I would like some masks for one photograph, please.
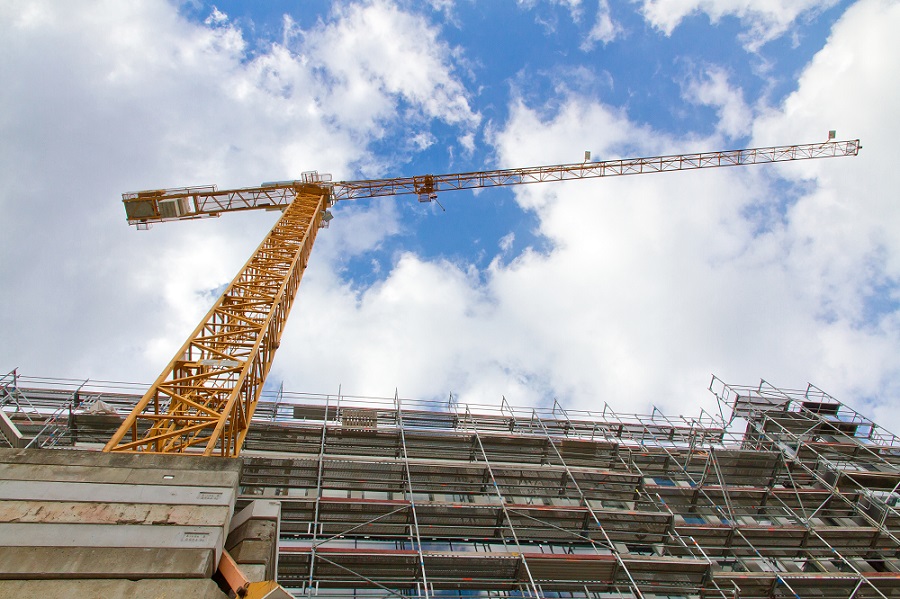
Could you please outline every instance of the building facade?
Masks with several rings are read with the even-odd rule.
[[[713,377],[710,387],[721,409],[695,416],[619,415],[606,405],[596,411],[571,411],[557,404],[544,408],[470,406],[405,399],[276,394],[261,403],[243,453],[236,511],[257,499],[279,503],[277,528],[277,580],[297,597],[581,597],[851,598],[900,596],[900,518],[896,506],[900,481],[900,440],[814,386],[798,390],[776,388],[764,382],[752,387],[729,385]],[[108,436],[139,391],[92,384],[6,377],[0,390],[6,444],[93,449]],[[244,560],[253,563],[253,551],[245,550]]]

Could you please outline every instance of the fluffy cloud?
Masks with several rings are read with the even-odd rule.
[[[506,230],[498,256],[486,267],[403,251],[390,255],[376,284],[364,285],[345,279],[347,259],[366,260],[405,230],[393,201],[343,207],[319,241],[275,366],[287,389],[365,394],[446,398],[451,391],[463,401],[495,405],[502,394],[517,404],[563,401],[567,406],[596,408],[608,400],[623,412],[642,411],[654,402],[668,412],[696,414],[698,405],[715,408],[701,393],[712,371],[741,384],[763,376],[779,385],[810,379],[838,397],[896,396],[900,374],[892,360],[900,348],[897,281],[900,274],[896,171],[889,162],[900,94],[893,72],[900,12],[896,1],[863,0],[849,8],[788,99],[751,121],[738,86],[721,70],[711,69],[684,88],[687,98],[717,108],[717,131],[708,138],[661,132],[594,98],[567,92],[546,105],[514,98],[505,119],[488,138],[502,166],[578,161],[586,148],[598,158],[709,149],[747,125],[758,145],[823,138],[828,128],[862,138],[865,148],[859,158],[520,187],[515,200],[533,216],[540,245],[521,250],[529,235]],[[412,147],[440,147],[446,128],[470,150],[480,143],[479,116],[450,61],[454,53],[426,22],[383,1],[343,5],[329,18],[304,30],[289,21],[283,41],[250,51],[242,32],[221,15],[204,24],[185,20],[167,2],[99,3],[90,11],[63,3],[22,1],[0,4],[0,207],[0,298],[5,335],[0,362],[36,373],[150,380],[270,227],[272,215],[249,213],[233,218],[168,225],[141,236],[125,228],[118,196],[123,190],[214,181],[225,187],[289,177],[313,165],[335,173],[382,173],[386,165],[366,151],[390,130]],[[891,426],[898,418],[885,403],[865,407]],[[720,13],[751,18],[751,5],[725,4]],[[395,71],[386,67],[399,56],[412,56]],[[691,2],[680,18],[706,5]],[[769,13],[790,15],[779,3]],[[794,18],[814,5],[801,2]],[[437,121],[445,131],[427,131]]]
[[[758,145],[811,141],[834,126],[863,136],[867,147],[860,158],[521,187],[515,193],[520,206],[535,213],[548,250],[527,249],[509,262],[505,255],[480,272],[471,266],[399,253],[386,278],[370,289],[349,288],[323,265],[312,267],[304,290],[307,309],[289,329],[282,371],[289,388],[320,380],[341,380],[345,391],[391,395],[396,386],[407,396],[442,398],[452,391],[462,401],[493,405],[502,394],[515,404],[544,403],[556,398],[570,407],[595,409],[608,401],[624,412],[649,410],[651,402],[669,413],[696,414],[700,407],[716,411],[714,399],[701,393],[713,371],[729,382],[751,382],[762,376],[773,383],[796,387],[808,379],[840,398],[894,396],[900,376],[892,357],[900,350],[900,320],[896,306],[883,306],[874,315],[868,298],[875,287],[895,297],[898,250],[888,231],[896,230],[897,209],[889,204],[899,183],[880,147],[898,133],[891,111],[898,100],[890,58],[900,11],[895,3],[870,0],[851,8],[835,28],[828,44],[801,76],[797,92],[751,125]],[[717,148],[720,137],[682,139],[631,121],[624,111],[572,94],[553,110],[517,102],[493,140],[502,166],[573,161],[584,147],[600,157]],[[713,70],[691,87],[694,99],[720,107],[719,131],[733,133],[750,122],[746,109],[722,72]],[[881,405],[856,405],[894,427],[900,422]]]
[[[768,0],[761,2],[754,0],[632,0],[641,4],[641,10],[645,18],[655,27],[670,35],[684,19],[695,13],[705,13],[713,23],[727,16],[734,16],[741,20],[746,29],[743,40],[747,48],[752,51],[757,49],[764,44],[783,35],[799,17],[827,9],[837,4],[838,0]]]
[[[752,129],[755,146],[823,139],[829,128],[862,139],[866,147],[859,158],[805,162],[770,169],[673,175],[667,183],[647,176],[638,181],[607,181],[598,194],[606,200],[591,199],[587,190],[558,190],[531,189],[519,196],[524,205],[539,210],[543,231],[557,246],[548,256],[533,256],[532,284],[518,294],[551,298],[547,314],[576,313],[579,319],[556,324],[579,351],[566,354],[552,370],[578,382],[578,372],[593,371],[599,381],[580,385],[599,396],[634,387],[636,397],[688,397],[705,370],[723,374],[727,380],[750,380],[761,375],[775,381],[810,380],[841,398],[881,397],[887,403],[900,386],[900,370],[890,358],[900,350],[898,315],[900,243],[893,233],[900,228],[900,211],[894,201],[900,181],[885,151],[899,132],[891,108],[900,102],[900,85],[892,75],[892,58],[900,49],[894,32],[900,23],[900,6],[892,2],[872,0],[854,4],[834,28],[828,43],[801,75],[796,92],[749,127],[751,114],[722,71],[714,69],[689,86],[689,97],[719,107],[719,131],[733,136]],[[548,123],[525,111],[512,120],[499,143],[509,164],[530,158],[524,148],[548,147],[549,139],[579,140],[579,121],[585,130],[608,132],[613,150],[630,139],[644,152],[653,153],[662,145],[712,147],[715,140],[660,140],[648,144],[649,134],[611,110],[607,120],[590,118],[602,109],[575,102]],[[523,261],[497,280],[527,280],[529,269]],[[599,321],[596,342],[580,335]],[[554,298],[550,289],[572,289],[576,291]],[[556,279],[568,266],[572,274],[567,282]],[[884,423],[895,426],[899,419],[891,414]]]
[[[582,43],[581,50],[589,50],[596,42],[600,42],[605,45],[614,40],[622,34],[622,27],[616,22],[612,18],[609,6],[608,0],[598,0],[598,8],[594,24],[588,34],[587,39]]]
[[[717,130],[726,136],[732,138],[744,137],[748,135],[752,118],[752,113],[749,107],[745,104],[741,90],[732,86],[729,82],[727,73],[721,67],[710,67],[702,75],[690,79],[685,86],[684,95],[687,100],[694,103],[714,107],[717,111]]]
[[[4,2],[0,8],[0,69],[5,83],[0,92],[0,257],[3,342],[0,364],[62,375],[152,380],[271,225],[271,213],[157,227],[151,234],[136,234],[126,226],[118,199],[123,191],[215,182],[222,187],[251,185],[267,180],[292,177],[312,166],[345,176],[359,169],[376,174],[385,165],[371,159],[366,149],[388,129],[408,128],[419,135],[432,122],[442,122],[459,136],[471,135],[479,120],[449,62],[452,54],[428,24],[385,1],[346,5],[331,18],[302,31],[288,20],[283,41],[251,50],[243,34],[221,11],[214,11],[204,23],[189,21],[165,0],[127,3],[100,0],[91,4],[30,1]],[[395,229],[390,212],[380,212],[382,235]],[[379,236],[356,236],[352,243],[378,245]],[[395,59],[415,48],[409,60]]]
[[[470,108],[463,85],[454,77],[445,60],[450,48],[438,40],[437,34],[422,17],[409,14],[385,1],[338,7],[334,22],[315,32],[307,38],[308,50],[318,63],[324,66],[337,87],[326,102],[329,109],[345,118],[357,118],[361,127],[370,129],[391,110],[397,110],[396,97],[404,101],[399,107],[409,106],[413,110],[403,115],[419,120],[438,119],[451,124],[476,125],[479,119]]]
[[[861,138],[864,147],[859,157],[849,161],[828,161],[801,163],[798,169],[783,169],[786,177],[817,182],[814,188],[790,207],[780,245],[787,254],[786,264],[818,308],[819,317],[830,324],[818,331],[817,341],[827,340],[827,353],[813,373],[828,380],[835,395],[878,397],[885,403],[900,391],[900,369],[892,358],[900,348],[898,313],[900,294],[900,209],[896,201],[900,175],[892,165],[890,149],[900,131],[892,108],[900,102],[900,83],[891,73],[896,69],[892,57],[900,53],[896,31],[900,23],[900,4],[883,0],[864,0],[850,7],[834,29],[828,43],[803,72],[797,91],[754,123],[754,139],[794,138],[837,128],[839,138]],[[892,412],[890,420],[900,421]]]
[[[776,352],[756,338],[739,352],[726,352],[738,334],[748,342],[743,326],[752,319],[752,333],[761,337],[777,329],[789,281],[784,274],[764,272],[747,279],[734,262],[743,254],[753,226],[740,217],[742,208],[752,202],[752,174],[713,172],[527,187],[518,193],[521,204],[539,215],[542,236],[552,241],[550,252],[526,251],[509,263],[496,259],[484,273],[441,260],[427,261],[406,252],[398,257],[388,277],[372,289],[349,289],[323,265],[312,266],[304,290],[305,310],[287,333],[291,338],[283,350],[289,387],[320,378],[338,377],[346,390],[389,394],[395,385],[410,396],[440,397],[451,391],[463,401],[493,404],[502,394],[518,404],[541,403],[555,396],[571,407],[593,407],[604,398],[636,401],[629,409],[641,409],[649,399],[674,410],[666,398],[695,396],[715,367],[727,368],[742,360],[755,367],[783,372],[780,362],[795,363],[787,346]],[[620,112],[575,96],[550,119],[520,103],[495,141],[503,164],[529,164],[540,154],[550,162],[562,160],[572,148],[592,147],[592,131],[604,130],[605,145],[593,148],[602,155],[628,144],[652,150],[677,143],[627,120]],[[749,290],[760,284],[781,292],[761,302]],[[317,339],[328,340],[306,359],[301,354]]]

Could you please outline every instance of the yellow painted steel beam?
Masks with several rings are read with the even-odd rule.
[[[156,453],[201,453],[205,455],[238,456],[266,378],[278,346],[316,235],[330,202],[328,188],[305,185],[295,196],[271,231],[105,447],[104,451]]]
[[[218,216],[222,213],[258,209],[272,210],[291,204],[296,193],[320,186],[328,188],[333,201],[411,194],[417,194],[421,201],[432,201],[439,192],[537,183],[739,166],[858,155],[861,147],[859,140],[832,141],[830,137],[827,142],[622,159],[492,170],[367,180],[331,182],[331,176],[311,171],[303,174],[300,180],[265,183],[260,186],[219,191],[215,185],[164,189],[125,193],[123,199],[128,222],[140,228],[149,228],[153,223]]]

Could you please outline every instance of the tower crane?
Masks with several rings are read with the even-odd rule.
[[[184,187],[122,194],[128,222],[143,230],[158,222],[218,216],[226,212],[260,209],[284,211],[275,225],[105,446],[106,452],[187,453],[222,456],[238,456],[292,307],[318,230],[333,218],[329,209],[336,201],[409,194],[415,194],[421,202],[435,201],[437,194],[446,191],[744,165],[857,155],[861,148],[859,140],[835,141],[831,132],[827,142],[807,144],[600,161],[566,164],[449,174],[333,182],[330,177],[310,170],[296,180],[270,182],[254,187],[220,190],[213,186]]]

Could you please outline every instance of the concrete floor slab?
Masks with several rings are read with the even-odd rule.
[[[26,597],[78,596],[127,597],[168,597],[155,591],[155,586],[132,586],[127,580],[156,579],[202,579],[211,577],[223,552],[237,492],[241,460],[185,456],[164,456],[65,451],[0,449],[0,578],[11,584],[16,580],[60,582],[57,586],[33,585],[22,591]],[[120,579],[113,588],[110,581],[78,590],[61,583],[65,579]],[[206,596],[180,588],[171,592],[172,597]]]
[[[156,578],[209,578],[217,565],[213,551],[208,549],[160,548],[54,547],[0,547],[0,579],[42,580],[47,579],[86,578],[124,578],[133,579]]]
[[[128,524],[194,526],[219,526],[229,518],[230,506],[201,506],[156,504],[104,503],[59,501],[0,501],[0,522],[7,523],[86,524]]]
[[[121,548],[127,547],[138,548],[146,547],[197,548],[222,548],[224,540],[223,530],[219,527],[175,526],[159,526],[100,524],[96,525],[78,524],[60,524],[0,523],[0,537],[8,545],[12,546],[18,544],[31,547],[98,547]]]
[[[148,485],[230,487],[237,484],[239,475],[237,471],[183,469],[169,468],[132,468],[73,465],[5,463],[0,462],[0,480],[79,482],[87,480],[98,483],[110,483]]]
[[[208,471],[223,471],[240,472],[241,464],[240,459],[187,455],[138,454],[122,453],[108,453],[84,451],[66,451],[31,449],[18,449],[0,448],[0,463],[60,465],[149,469],[166,469]]]
[[[22,599],[90,599],[227,599],[226,595],[210,580],[74,580],[4,581],[0,580],[0,596]]]
[[[62,482],[42,481],[0,480],[0,499],[15,500],[85,501],[103,503],[181,504],[190,505],[234,505],[234,487],[209,487],[181,486],[171,487],[158,485],[111,484],[88,482]]]

